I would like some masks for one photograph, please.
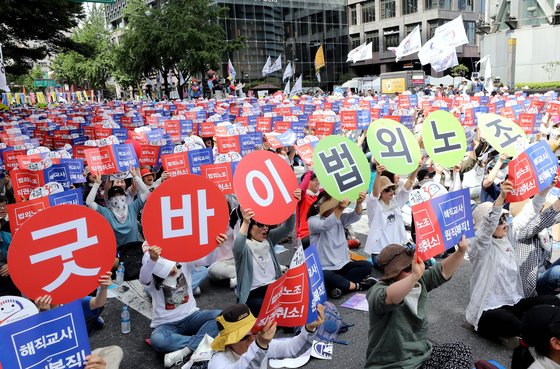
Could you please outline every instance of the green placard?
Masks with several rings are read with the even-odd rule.
[[[345,137],[335,135],[324,137],[319,141],[314,149],[313,158],[314,170],[321,185],[328,194],[340,201],[347,197],[350,200],[356,200],[359,196],[359,192],[366,192],[369,186],[371,174],[368,160],[356,143]]]
[[[506,153],[512,157],[516,157],[523,152],[529,141],[526,135],[518,125],[509,119],[499,115],[487,113],[478,115],[478,127],[483,138],[496,150],[500,153]]]
[[[450,168],[461,162],[466,152],[467,147],[464,129],[458,119],[452,114],[446,111],[438,110],[429,114],[423,123],[422,132],[423,143],[427,153],[435,163],[447,168]]]
[[[415,171],[419,164],[421,157],[421,151],[418,143],[413,133],[402,124],[390,119],[378,119],[371,124],[368,130],[367,135],[368,146],[377,162],[385,166],[387,170],[397,174],[409,174]]]

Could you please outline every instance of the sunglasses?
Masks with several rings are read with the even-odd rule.
[[[391,187],[386,188],[382,191],[386,193],[392,192],[395,192],[396,191],[395,187],[391,186]]]
[[[261,229],[265,228],[266,226],[267,228],[270,226],[261,223],[255,222],[255,226],[256,226]]]
[[[240,342],[245,341],[252,337],[253,335],[254,334],[250,333],[248,334],[241,339]]]
[[[406,273],[411,273],[412,269],[412,264],[408,265],[406,268],[405,267],[402,271]]]

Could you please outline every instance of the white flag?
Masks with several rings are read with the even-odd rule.
[[[283,81],[284,81],[291,78],[293,74],[292,70],[292,66],[291,63],[289,63],[286,68],[283,74],[282,82]]]
[[[487,61],[489,60],[489,55],[486,55],[486,56],[480,59],[479,61],[475,62],[475,65],[483,64]]]
[[[271,59],[269,55],[267,59],[267,60],[262,70],[262,76],[264,77],[270,74],[271,63]]]
[[[491,64],[490,60],[488,56],[484,58],[486,63],[484,71],[484,88],[488,91],[486,92],[491,93],[494,89],[493,81],[492,79]]]
[[[148,77],[144,77],[145,79],[146,85],[150,85],[153,86],[153,84],[152,80],[147,78]]]
[[[423,45],[418,53],[418,57],[422,65],[430,64],[434,60],[438,59],[440,54],[445,53],[446,49],[448,49],[449,45],[446,46],[443,42],[441,37],[439,35],[435,35],[434,37],[429,40]]]
[[[438,55],[435,59],[431,61],[431,65],[433,69],[437,72],[442,72],[449,68],[450,68],[459,64],[458,62],[457,55],[456,51],[454,47],[449,47],[443,52]]]
[[[11,92],[7,84],[5,72],[5,65],[3,59],[2,50],[0,45],[0,90],[3,90],[7,92]]]
[[[316,73],[316,77],[318,81],[318,82],[322,82],[321,81],[320,71],[317,71]]]
[[[444,44],[449,46],[456,47],[464,44],[468,44],[468,39],[465,30],[464,25],[461,14],[458,17],[451,21],[443,25],[438,27],[435,31],[435,35],[441,36],[441,39]]]
[[[161,86],[163,82],[163,78],[161,72],[162,71],[158,71],[158,75],[156,79],[157,87],[159,89],[161,89]]]
[[[286,85],[284,90],[284,94],[285,96],[289,96],[290,94],[290,82],[288,81]]]
[[[231,79],[232,81],[236,80],[236,72],[232,63],[230,59],[228,59],[228,76],[232,78]]]
[[[300,76],[296,81],[290,93],[290,95],[294,95],[298,93],[302,93],[303,92],[302,87],[302,75],[300,75]]]
[[[354,56],[358,53],[360,53],[362,49],[366,47],[366,44],[363,44],[353,49],[348,53],[347,58],[347,62],[355,62]]]
[[[396,63],[403,57],[418,52],[422,47],[421,43],[421,39],[420,30],[419,26],[416,26],[401,42],[395,51],[396,57]]]
[[[272,73],[278,71],[282,69],[282,62],[281,55],[279,55],[277,59],[275,61],[270,68],[269,73]]]
[[[364,46],[359,49],[354,55],[353,53],[353,62],[355,63],[359,61],[368,60],[372,59],[373,57],[372,51],[373,43],[368,43],[370,44],[364,44]]]
[[[180,81],[179,80],[180,85],[183,85],[185,82],[184,78],[181,71],[179,71],[179,75]]]

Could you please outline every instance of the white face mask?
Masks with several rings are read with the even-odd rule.
[[[128,207],[126,203],[126,196],[118,195],[111,198],[108,203],[108,206],[115,216],[120,223],[124,223],[127,218],[128,212]]]

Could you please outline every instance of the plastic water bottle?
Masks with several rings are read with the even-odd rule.
[[[121,314],[121,333],[126,334],[130,333],[131,332],[131,328],[130,313],[128,310],[128,306],[123,306],[123,308]]]
[[[116,282],[118,285],[122,285],[124,281],[124,276],[125,270],[124,263],[122,262],[120,262],[120,264],[117,270],[116,275]]]

